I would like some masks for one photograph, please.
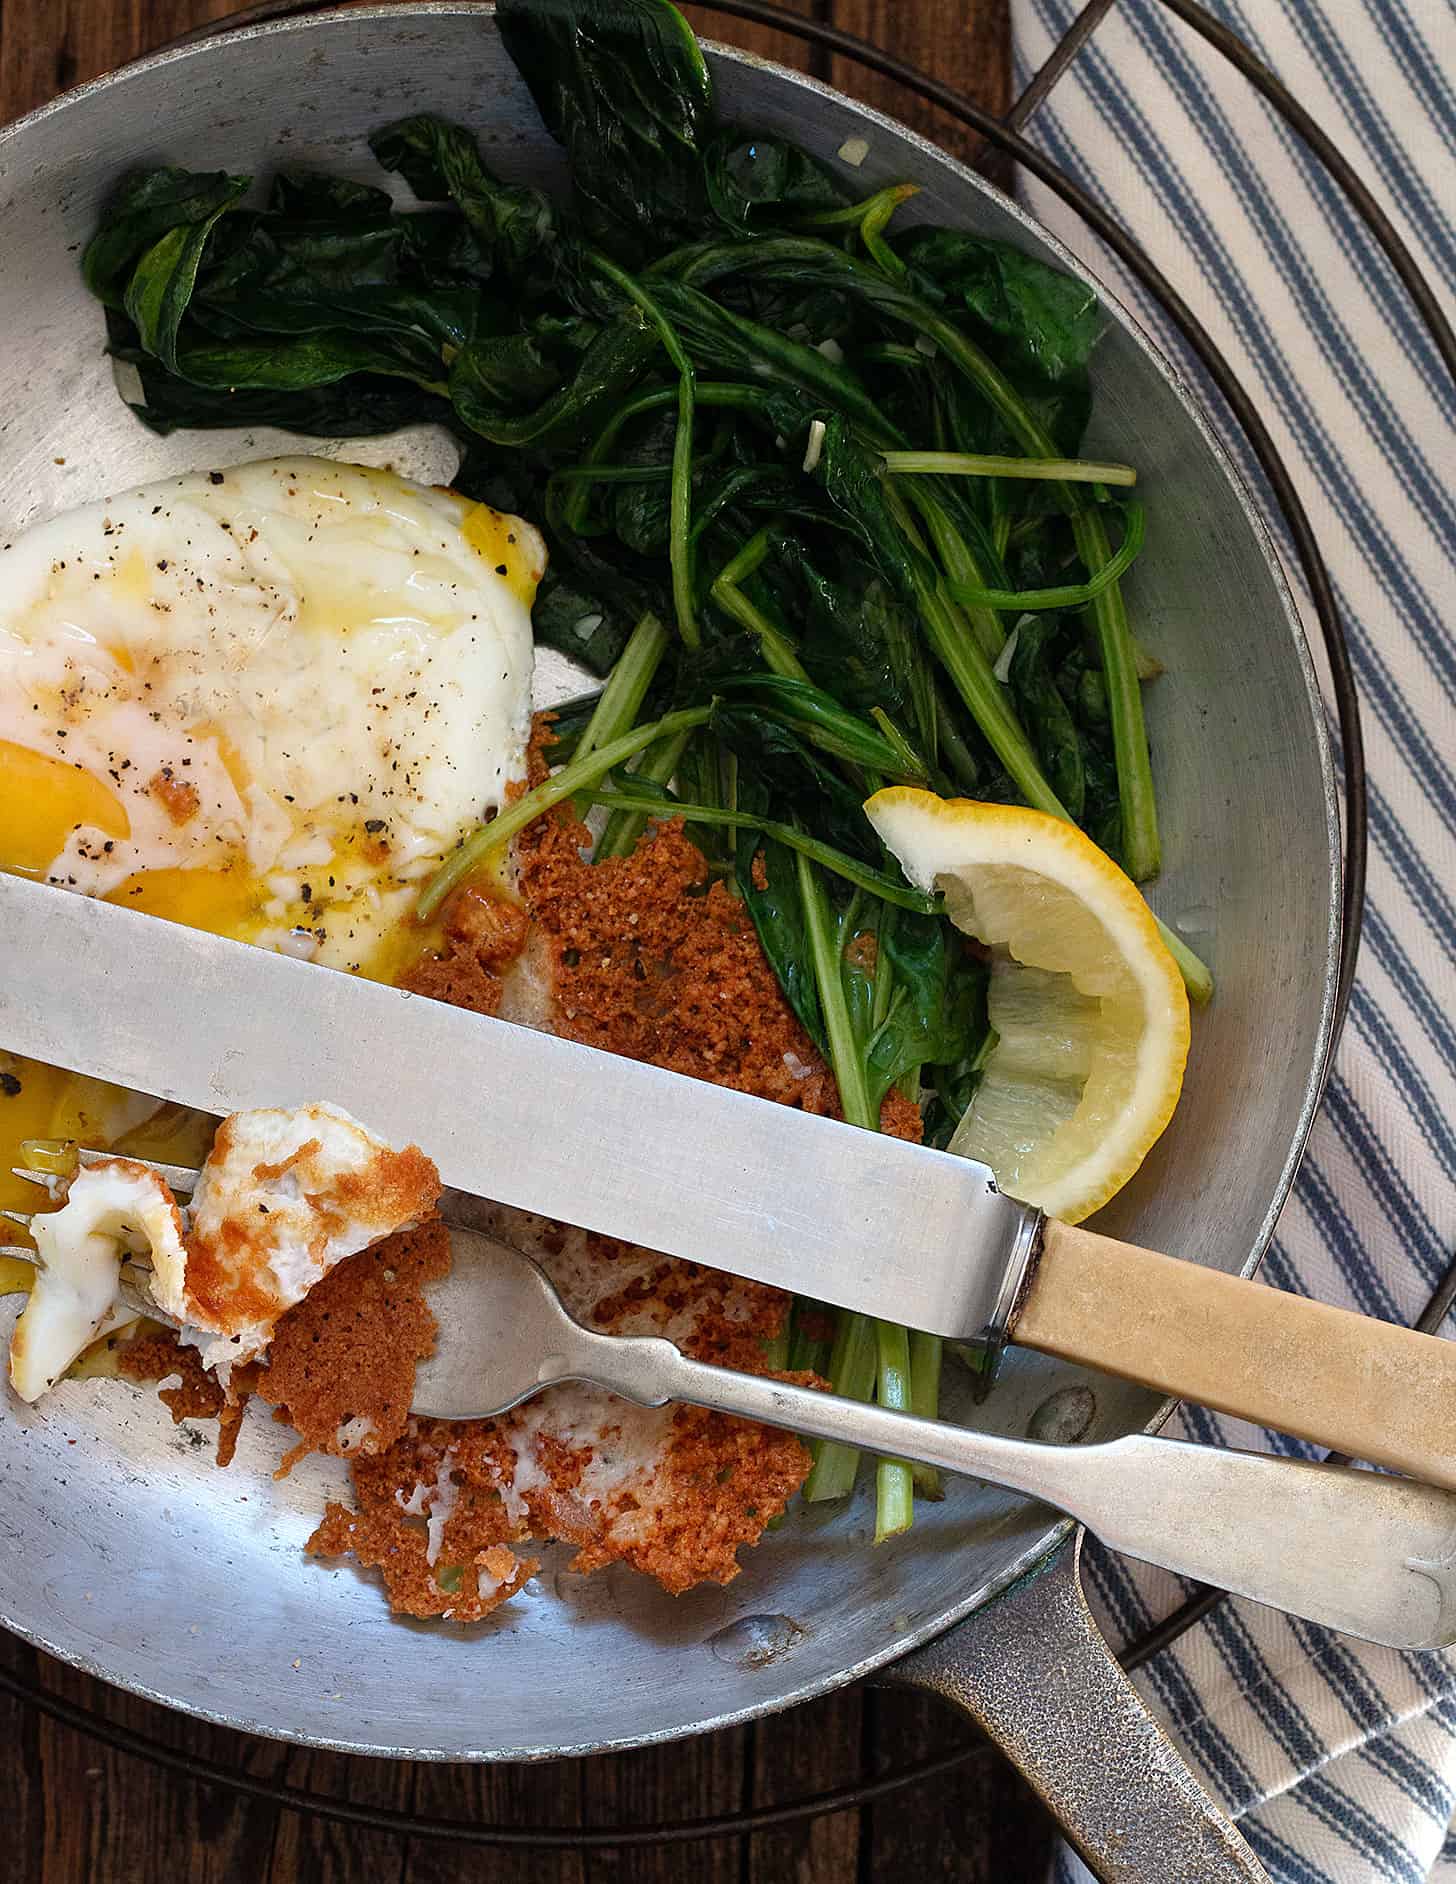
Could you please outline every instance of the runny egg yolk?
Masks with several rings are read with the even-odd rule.
[[[532,659],[529,608],[545,562],[540,535],[521,519],[385,472],[304,457],[187,475],[49,520],[0,546],[0,867],[189,925],[385,981],[395,979],[434,939],[412,919],[419,891],[454,846],[524,777]],[[0,1195],[33,1208],[40,1193],[7,1175],[24,1137],[72,1137],[187,1162],[200,1154],[195,1126],[159,1120],[143,1149],[134,1099],[1,1054]]]
[[[131,828],[123,806],[106,784],[66,760],[0,738],[0,804],[7,808],[0,822],[0,869],[32,877],[43,877],[76,829],[89,826],[102,833],[102,841],[129,837]]]

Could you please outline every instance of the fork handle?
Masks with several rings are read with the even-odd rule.
[[[1432,1648],[1456,1639],[1456,1492],[1373,1473],[1138,1435],[1090,1446],[1057,1446],[977,1431],[691,1360],[664,1339],[602,1336],[584,1331],[584,1348],[562,1358],[562,1377],[586,1378],[641,1405],[683,1401],[755,1421],[976,1477],[1043,1499],[1082,1521],[1108,1545],[1131,1556],[1367,1639],[1405,1648]]]

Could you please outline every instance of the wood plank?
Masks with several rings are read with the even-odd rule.
[[[864,1768],[864,1689],[856,1686],[762,1721],[756,1726],[751,1803],[756,1806],[796,1800],[856,1781]],[[879,1876],[861,1870],[861,1813],[852,1809],[752,1836],[747,1842],[746,1884],[779,1884],[791,1878],[795,1884],[850,1884],[858,1875]]]
[[[308,1814],[280,1812],[267,1868],[256,1884],[399,1884],[404,1875],[408,1842],[405,1837],[349,1827]],[[417,1768],[412,1763],[356,1758],[304,1749],[291,1750],[281,1775],[285,1783],[364,1805],[403,1811],[412,1807]]]
[[[174,1776],[145,1758],[117,1753],[88,1735],[36,1715],[44,1841],[33,1884],[146,1884],[159,1875],[187,1875],[188,1884],[229,1884],[238,1877],[260,1878],[267,1868],[277,1814],[273,1806]],[[108,1688],[47,1657],[37,1657],[39,1677],[48,1690],[120,1724],[229,1767],[265,1775],[277,1774],[288,1756],[285,1749],[191,1721]]]
[[[870,1878],[956,1879],[959,1884],[1004,1884],[1004,1879],[1030,1880],[1047,1874],[1053,1840],[1052,1827],[1039,1803],[992,1745],[982,1741],[964,1762],[946,1774],[899,1791],[867,1807],[863,1816],[862,1874]],[[873,1765],[877,1772],[910,1765],[934,1756],[968,1737],[964,1724],[940,1700],[889,1688],[868,1693],[869,1738],[875,1749]]]
[[[571,1760],[513,1767],[441,1765],[420,1766],[416,1770],[415,1809],[420,1812],[505,1827],[578,1826],[583,1822],[585,1777],[594,1762]],[[585,1884],[585,1863],[580,1854],[547,1849],[471,1851],[436,1841],[411,1840],[402,1884],[466,1884],[466,1880],[489,1878],[491,1884]]]
[[[898,0],[832,0],[830,15],[834,24],[872,42],[917,68],[958,88],[983,109],[1000,114],[1010,102],[1009,0],[980,0],[969,6],[953,0],[924,0],[911,7]],[[956,156],[972,155],[978,139],[945,112],[925,103],[894,82],[876,76],[847,58],[835,57],[829,75],[833,85],[918,130]]]
[[[204,21],[218,19],[235,10],[234,0],[5,0],[0,9],[0,122],[6,122],[42,103],[64,89],[119,66]]]
[[[648,1825],[737,1813],[744,1803],[750,1730],[734,1729],[711,1735],[701,1735],[672,1745],[605,1757],[589,1763],[585,1777],[585,1817],[587,1825]],[[588,1884],[739,1884],[742,1841],[731,1837],[683,1844],[623,1848],[589,1853],[585,1868]]]

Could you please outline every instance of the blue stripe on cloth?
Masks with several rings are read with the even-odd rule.
[[[1312,1666],[1346,1708],[1353,1722],[1369,1736],[1362,1751],[1371,1764],[1429,1817],[1444,1825],[1450,1822],[1454,1791],[1433,1766],[1385,1731],[1397,1717],[1362,1662],[1340,1635],[1293,1618],[1290,1624],[1297,1639],[1306,1647]]]
[[[1407,828],[1407,819],[1397,815],[1380,786],[1372,779],[1367,786],[1367,806],[1371,836],[1423,915],[1428,939],[1440,949],[1451,965],[1456,966],[1456,905],[1413,844]]]
[[[1456,227],[1422,175],[1414,168],[1398,135],[1336,32],[1326,9],[1307,0],[1283,0],[1286,11],[1330,86],[1341,94],[1347,123],[1357,133],[1377,172],[1398,199],[1403,216],[1413,225],[1446,278],[1456,277]]]
[[[1421,977],[1410,955],[1386,920],[1380,906],[1367,894],[1362,929],[1362,944],[1368,947],[1403,997],[1447,1070],[1456,1073],[1456,1031],[1447,1015],[1438,1005],[1427,982]]]
[[[1350,1017],[1372,1054],[1402,1096],[1412,1120],[1448,1177],[1456,1178],[1456,1138],[1425,1077],[1383,1011],[1358,983],[1351,994]]]
[[[1288,220],[1269,187],[1267,170],[1253,167],[1246,141],[1237,136],[1217,98],[1160,12],[1131,11],[1127,16],[1134,32],[1181,96],[1190,120],[1235,185],[1246,215],[1262,234],[1270,254],[1285,264],[1285,285],[1293,287],[1311,329],[1329,351],[1354,402],[1374,417],[1379,412],[1382,432],[1394,421],[1394,408],[1371,372],[1368,350],[1355,346],[1349,327],[1303,253]],[[1358,274],[1379,267],[1387,291],[1369,309],[1419,368],[1429,393],[1448,414],[1456,411],[1456,391],[1412,305],[1390,290],[1396,280],[1371,236],[1366,234],[1338,189],[1297,139],[1286,140],[1310,192]],[[1246,22],[1235,20],[1247,38]],[[1413,445],[1408,433],[1402,434],[1404,444]],[[1360,231],[1358,240],[1352,236],[1351,224]]]
[[[1327,1081],[1324,1098],[1324,1115],[1335,1124],[1341,1138],[1355,1157],[1362,1174],[1390,1224],[1404,1240],[1406,1252],[1417,1259],[1417,1265],[1428,1286],[1433,1286],[1443,1275],[1450,1259],[1449,1248],[1422,1205],[1415,1199],[1388,1150],[1338,1072]],[[1367,1280],[1374,1279],[1375,1263],[1367,1249],[1365,1256]],[[1402,1319],[1393,1305],[1384,1319]]]
[[[1456,416],[1456,391],[1432,339],[1400,285],[1393,268],[1340,189],[1300,137],[1270,111],[1269,127],[1310,193],[1318,202],[1325,220],[1368,295],[1370,316],[1379,320],[1417,368],[1438,408],[1449,417]],[[1400,210],[1439,261],[1444,247],[1456,251],[1456,232],[1430,190],[1419,184],[1414,191],[1400,193]],[[1247,13],[1232,1],[1219,9],[1227,22],[1268,62],[1267,45]]]
[[[1314,1154],[1307,1153],[1297,1180],[1297,1197],[1323,1236],[1351,1298],[1350,1305],[1388,1321],[1396,1319],[1396,1302],[1368,1249]]]
[[[1456,125],[1456,89],[1448,82],[1442,65],[1403,5],[1397,0],[1365,0],[1365,11],[1378,28],[1382,38],[1394,55],[1396,64],[1413,91],[1421,98],[1433,127],[1449,137],[1452,125]]]
[[[1399,1840],[1360,1805],[1321,1780],[1315,1769],[1325,1758],[1325,1744],[1313,1730],[1302,1707],[1268,1669],[1253,1642],[1238,1605],[1228,1603],[1210,1613],[1208,1631],[1233,1674],[1248,1705],[1306,1776],[1301,1783],[1301,1794],[1308,1808],[1352,1847],[1374,1863],[1382,1875],[1393,1878],[1411,1877],[1408,1854]]]

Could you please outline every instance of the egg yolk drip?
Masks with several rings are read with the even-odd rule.
[[[452,848],[524,777],[532,656],[529,610],[546,559],[539,534],[521,519],[385,472],[301,457],[188,475],[66,514],[0,543],[0,867],[198,928],[391,982],[439,939],[412,919],[418,892]],[[0,1054],[0,1201],[34,1209],[39,1192],[9,1175],[27,1138],[61,1138],[184,1162],[199,1161],[207,1131],[194,1115]]]

